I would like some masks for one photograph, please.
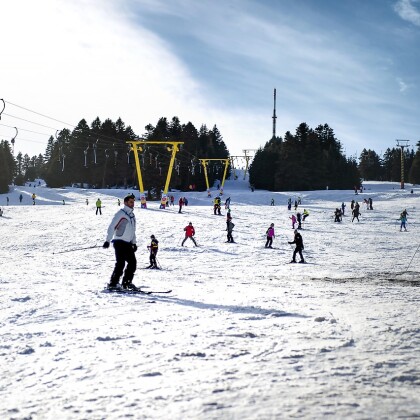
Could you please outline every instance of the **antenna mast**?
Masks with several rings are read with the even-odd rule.
[[[276,88],[274,88],[274,101],[273,118],[272,116],[273,122],[273,138],[277,137],[276,136],[276,118],[277,120],[276,111]]]
[[[409,143],[408,145],[409,140],[405,140],[397,139],[396,142],[397,142],[397,146],[401,148],[401,189],[404,189],[404,149],[405,147],[409,147]]]

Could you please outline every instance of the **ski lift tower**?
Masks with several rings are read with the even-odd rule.
[[[409,140],[405,140],[397,139],[396,142],[397,142],[397,146],[401,148],[401,189],[404,189],[404,148],[409,147],[409,143],[408,145]]]
[[[249,164],[250,159],[254,157],[255,156],[250,156],[246,154],[252,152],[254,153],[257,152],[257,149],[245,149],[247,150],[243,150],[245,159],[246,160],[246,164],[245,169],[243,181],[244,180],[246,179],[246,175],[248,170]]]

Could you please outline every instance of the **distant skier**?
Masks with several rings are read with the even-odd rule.
[[[307,217],[309,216],[309,212],[305,209],[304,208],[302,220],[304,222]]]
[[[96,214],[95,212],[96,216],[98,213],[98,211],[101,216],[102,214],[101,210],[102,204],[102,203],[99,197],[96,202]]]
[[[235,242],[232,235],[232,232],[235,225],[234,224],[232,221],[231,217],[229,220],[228,218],[226,222],[227,228],[226,226],[227,236],[227,242],[232,243],[234,243]]]
[[[158,269],[156,258],[156,257],[158,250],[158,241],[153,234],[152,236],[151,234],[151,243],[147,247],[150,253],[150,265],[146,268],[151,269]]]
[[[292,221],[292,229],[295,229],[295,225],[297,220],[295,215],[293,213],[291,217],[289,217]]]
[[[270,205],[273,206],[274,206],[274,198],[272,198],[271,201]]]
[[[34,192],[32,195],[33,205],[35,205],[36,201],[35,202],[36,198],[36,194]]]
[[[341,210],[343,217],[345,213],[345,208],[346,206],[344,202],[342,202],[341,206]]]
[[[170,205],[173,206],[174,206],[175,197],[172,195],[170,197]]]
[[[341,218],[342,214],[340,208],[336,208],[334,214],[335,217],[334,222],[341,222],[342,220],[342,216]]]
[[[304,250],[303,240],[301,234],[297,231],[299,230],[295,229],[294,234],[294,240],[291,242],[287,242],[290,244],[295,244],[295,249],[293,253],[293,257],[291,263],[296,263],[296,254],[299,253],[300,259],[299,263],[303,263],[305,262],[303,257],[302,250]]]
[[[225,209],[230,209],[230,205],[231,199],[229,196],[225,201]]]
[[[181,213],[182,212],[182,208],[184,204],[183,198],[181,196],[179,199],[178,206],[179,204],[179,209],[178,213]]]
[[[232,218],[231,211],[229,208],[227,211],[226,218],[227,216],[227,220],[231,220]]]
[[[373,202],[372,198],[370,198],[368,199],[369,205],[369,210],[373,210]]]
[[[121,203],[119,197],[117,200],[117,204],[120,208]]]
[[[288,210],[291,210],[292,201],[290,197],[288,200]]]
[[[297,210],[298,204],[297,200],[295,200],[294,205],[295,212]]]
[[[272,248],[273,237],[274,238],[275,238],[274,223],[271,223],[269,228],[268,228],[266,232],[267,238],[266,245],[265,243],[265,248]]]
[[[19,196],[19,202],[21,203],[23,199],[23,197],[21,193]]]
[[[7,195],[6,199],[7,203],[7,207],[9,204],[9,198]]]
[[[124,207],[115,214],[108,228],[106,240],[102,247],[106,249],[110,247],[111,238],[115,250],[116,262],[108,287],[111,290],[119,288],[119,280],[124,271],[122,282],[122,288],[135,290],[139,289],[132,283],[137,264],[135,253],[137,251],[136,238],[136,219],[133,211],[135,200],[134,194],[129,194],[124,199]],[[126,262],[127,266],[125,267]]]
[[[301,223],[302,221],[302,217],[300,212],[297,212],[296,217],[298,225],[298,228],[296,229],[302,229]]]
[[[89,205],[89,201],[87,197],[86,199],[86,203],[87,207]]]
[[[401,222],[400,229],[400,233],[404,227],[404,231],[407,231],[406,227],[407,217],[407,213],[402,212],[399,219]]]
[[[219,214],[217,215],[221,215],[221,200],[219,196],[216,196],[214,200],[214,215]]]
[[[0,207],[0,217],[4,216],[3,215],[3,211]]]
[[[195,230],[192,224],[192,222],[188,222],[190,223],[184,228],[185,233],[185,237],[183,241],[182,242],[181,246],[184,246],[184,244],[187,239],[191,239],[196,247],[198,246],[194,238],[195,234]]]
[[[353,217],[352,218],[352,222],[353,222],[355,218],[356,218],[359,223],[359,215],[361,215],[360,211],[359,210],[359,205],[355,205],[355,206],[352,212]]]
[[[355,203],[355,200],[351,200],[351,210],[353,211]]]

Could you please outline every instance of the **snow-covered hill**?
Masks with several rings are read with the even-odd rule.
[[[50,189],[42,185],[18,187],[0,197],[4,215],[0,219],[1,246],[0,251],[0,339],[0,417],[8,419],[111,419],[132,417],[138,419],[265,419],[298,418],[412,418],[420,415],[419,397],[420,373],[419,277],[420,263],[418,216],[420,189],[408,185],[401,191],[397,183],[366,182],[364,193],[356,195],[351,191],[320,191],[288,193],[251,192],[241,176],[235,181],[226,181],[224,198],[231,197],[235,244],[226,243],[225,217],[213,215],[212,202],[205,192],[182,193],[190,202],[180,215],[177,206],[159,211],[159,202],[150,202],[145,210],[137,204],[138,268],[134,283],[149,290],[174,290],[170,295],[121,295],[102,292],[114,266],[114,251],[101,249],[109,222],[118,209],[117,200],[127,194],[125,190]],[[310,214],[302,229],[307,264],[291,264],[293,232],[286,199],[299,197]],[[161,242],[158,258],[163,270],[142,270],[148,263],[147,244],[152,233]],[[372,197],[373,211],[361,204],[360,223],[350,221],[350,201]],[[199,247],[180,247],[184,227],[189,221],[193,222]],[[265,233],[270,223],[275,223],[274,249],[264,249]],[[347,205],[343,223],[334,223],[333,212],[344,201]],[[400,232],[397,219],[404,208],[408,211],[408,232]],[[95,201],[101,197],[103,216],[95,215]],[[31,195],[35,192],[37,199],[33,206]]]

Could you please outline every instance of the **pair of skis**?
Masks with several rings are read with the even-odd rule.
[[[139,288],[137,289],[111,289],[105,288],[104,291],[108,293],[130,294],[143,294],[147,295],[160,294],[168,294],[172,292],[172,290],[158,291],[146,291]]]

